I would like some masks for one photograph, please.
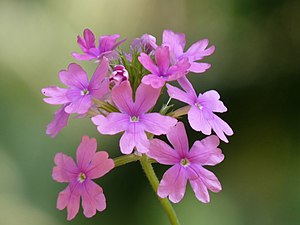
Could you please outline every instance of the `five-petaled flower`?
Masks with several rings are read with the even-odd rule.
[[[138,58],[140,62],[150,73],[142,78],[142,83],[150,85],[154,88],[160,88],[168,81],[174,81],[187,74],[190,64],[188,61],[188,58],[183,58],[181,59],[173,65],[171,65],[169,47],[165,46],[166,47],[157,47],[155,54],[155,60],[157,65],[155,65],[149,55],[142,53]]]
[[[89,29],[85,29],[83,34],[83,38],[78,35],[77,40],[78,44],[82,50],[83,54],[76,53],[76,52],[72,53],[72,56],[78,60],[94,60],[92,59],[101,60],[104,56],[108,58],[109,58],[114,55],[114,51],[119,45],[125,41],[125,39],[121,40],[122,41],[117,42],[117,39],[121,37],[120,36],[119,34],[100,36],[99,41],[99,45],[100,46],[96,47],[95,42],[95,37],[93,33]]]
[[[204,165],[213,166],[223,161],[224,156],[219,148],[216,147],[219,145],[219,140],[216,135],[210,136],[200,141],[196,141],[190,150],[187,135],[183,123],[179,122],[177,125],[170,129],[170,131],[166,134],[168,139],[175,149],[173,149],[167,144],[161,140],[157,139],[151,140],[150,151],[146,154],[158,162],[165,165],[172,165],[172,167],[166,171],[159,185],[157,193],[161,198],[169,197],[170,201],[177,203],[184,197],[187,181],[189,180],[192,188],[196,195],[197,199],[207,204],[210,200],[208,189],[214,192],[219,192],[221,189],[221,185],[217,178],[214,174],[203,167]]]
[[[145,132],[146,131],[155,135],[159,135],[166,134],[170,128],[176,124],[177,120],[173,118],[156,113],[147,113],[155,104],[162,90],[153,88],[149,85],[141,84],[136,91],[135,100],[134,102],[132,98],[132,90],[129,81],[125,81],[113,88],[111,96],[114,103],[120,111],[111,113],[106,117],[102,115],[98,115],[92,118],[93,123],[97,125],[98,131],[102,134],[106,134],[113,135],[120,132],[125,131],[120,140],[120,149],[122,153],[129,154],[132,152],[134,147],[136,147],[137,151],[141,153],[147,153],[150,143]]]
[[[215,50],[215,46],[210,46],[212,47],[207,48],[209,42],[208,39],[204,39],[199,41],[195,43],[185,52],[184,51],[183,53],[186,42],[185,38],[185,34],[181,33],[174,33],[173,31],[169,30],[165,30],[163,33],[163,46],[168,46],[170,51],[171,61],[174,64],[184,58],[188,58],[190,65],[189,71],[196,73],[202,73],[209,69],[211,65],[210,64],[201,62],[201,63],[195,61],[201,60],[206,56],[212,55]]]
[[[227,111],[227,109],[224,105],[222,101],[219,100],[220,96],[217,91],[213,90],[208,91],[202,94],[197,97],[196,93],[192,85],[185,76],[178,80],[179,83],[185,91],[185,92],[171,85],[167,84],[168,91],[169,97],[179,100],[188,104],[191,106],[188,115],[188,119],[191,126],[194,130],[199,131],[206,135],[210,135],[213,129],[218,136],[218,137],[225,142],[229,142],[225,135],[231,135],[234,133],[228,124],[216,115],[213,113],[216,112],[222,113]]]
[[[65,182],[69,183],[66,189],[60,192],[57,201],[57,208],[61,210],[67,207],[68,216],[67,219],[72,220],[79,211],[80,199],[81,196],[82,202],[83,212],[86,217],[91,217],[95,215],[97,211],[103,211],[106,207],[106,200],[102,189],[99,185],[92,181],[92,179],[100,178],[114,168],[114,161],[110,159],[107,153],[103,151],[96,152],[97,146],[96,139],[84,136],[77,150],[76,159],[77,157],[77,166],[72,158],[62,153],[57,153],[54,160],[56,165],[53,169],[52,175],[53,179],[59,182]]]

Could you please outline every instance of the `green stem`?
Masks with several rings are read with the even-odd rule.
[[[118,167],[126,164],[129,163],[137,161],[141,158],[140,156],[133,154],[129,154],[131,155],[126,155],[120,156],[114,159],[115,167]]]
[[[159,185],[159,181],[150,162],[148,157],[147,157],[144,153],[140,159],[140,161],[141,165],[150,183],[155,193],[157,193],[158,185]],[[179,221],[173,208],[171,204],[167,198],[162,198],[158,197],[159,200],[164,210],[168,216],[169,220],[172,225],[180,225]]]

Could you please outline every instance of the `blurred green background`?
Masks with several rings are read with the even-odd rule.
[[[160,43],[162,30],[167,29],[186,33],[188,46],[199,39],[208,38],[216,47],[216,52],[206,60],[214,66],[204,75],[190,75],[199,93],[213,88],[218,90],[230,112],[220,116],[231,125],[235,132],[228,144],[220,144],[225,156],[225,161],[211,170],[216,173],[223,185],[223,191],[217,194],[211,193],[211,204],[198,203],[190,187],[182,202],[174,206],[183,225],[275,225],[279,224],[294,225],[300,224],[300,166],[300,119],[299,115],[300,59],[300,1],[266,0],[174,0],[130,0],[126,1],[106,0],[68,0],[64,1],[36,0],[27,1],[1,0],[0,5],[0,113],[0,225],[30,225],[97,224],[164,225],[168,222],[138,163],[118,168],[99,181],[105,192],[108,206],[106,210],[87,220],[81,213],[71,222],[66,222],[66,212],[55,209],[57,194],[67,185],[54,182],[51,178],[54,154],[61,151],[73,156],[83,134],[98,138],[99,149],[108,150],[113,157],[120,155],[118,148],[118,137],[100,136],[88,119],[70,121],[68,126],[54,140],[45,135],[45,129],[57,107],[43,103],[40,88],[50,85],[59,85],[58,71],[75,61],[69,53],[80,50],[75,39],[87,26],[98,35],[118,33],[129,39],[123,46],[128,45],[132,39],[145,33],[154,34]],[[190,142],[204,137],[200,134],[189,129]],[[91,73],[95,67],[92,63],[81,63]],[[160,166],[155,168],[161,175],[168,167]]]

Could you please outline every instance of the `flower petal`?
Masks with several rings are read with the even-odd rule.
[[[108,153],[104,151],[99,151],[101,152],[98,152],[93,156],[91,161],[86,171],[86,173],[89,178],[90,179],[94,179],[99,178],[103,176],[107,173],[114,168],[114,162],[111,158],[110,160]]]
[[[139,115],[147,112],[154,106],[161,93],[161,89],[151,87],[151,85],[146,85],[142,83],[141,83],[137,89],[136,93],[135,104],[134,102],[135,108],[135,113],[139,114]]]
[[[169,200],[174,203],[178,203],[183,197],[184,196],[186,187],[187,179],[185,175],[185,171],[183,167],[178,164],[176,164],[166,171],[159,185],[157,194],[162,198],[169,196]]]
[[[188,119],[189,123],[194,130],[199,131],[206,135],[210,135],[211,133],[211,126],[207,118],[210,117],[210,119],[213,119],[213,117],[212,113],[207,112],[205,109],[199,109],[198,107],[194,106],[192,106],[189,111],[188,114]]]
[[[224,105],[222,101],[218,100],[220,99],[220,96],[218,92],[214,90],[211,90],[199,95],[198,99],[201,105],[205,106],[204,107],[209,109],[214,112],[220,112],[222,113],[227,111],[227,109]]]
[[[67,89],[60,88],[56,86],[50,86],[42,89],[42,94],[51,98],[45,98],[43,99],[46,103],[51,104],[64,104],[69,102],[68,98],[66,97]]]
[[[205,48],[207,47],[209,43],[208,39],[204,39],[195,43],[185,52],[184,56],[186,56],[190,58],[190,60],[194,61],[199,60],[201,60],[206,56],[212,55],[215,50],[215,46],[212,46],[207,49]]]
[[[167,80],[163,77],[160,77],[156,75],[151,74],[144,76],[142,79],[142,83],[146,85],[150,85],[155,89],[159,89],[164,86],[164,85],[166,81]]]
[[[60,80],[66,85],[70,87],[74,87],[78,88],[82,90],[86,89],[88,85],[88,77],[86,73],[82,68],[80,65],[73,63],[69,64],[69,65],[67,70],[61,70],[59,73]]]
[[[189,71],[196,73],[202,73],[209,69],[211,66],[211,64],[205,63],[203,63],[191,62],[191,67],[190,65]]]
[[[174,33],[173,31],[169,30],[164,30],[162,39],[163,45],[166,45],[170,47],[170,51],[173,51],[176,57],[178,57],[183,54],[183,51],[186,43],[185,38],[185,34],[183,33]]]
[[[113,50],[115,48],[120,44],[126,40],[123,40],[117,44],[116,45],[116,40],[121,37],[120,36],[119,34],[115,34],[113,35],[104,35],[99,37],[99,47],[100,53],[101,53]]]
[[[83,136],[80,145],[78,146],[76,155],[78,167],[83,170],[84,170],[88,167],[94,156],[96,152],[97,148],[97,142],[95,138],[91,138],[91,139],[87,136]]]
[[[68,215],[67,218],[68,220],[72,220],[77,214],[79,210],[80,202],[80,193],[78,185],[77,184],[79,183],[69,183],[71,184],[67,186],[67,188],[60,192],[57,201],[57,207],[59,210],[63,210],[66,206],[67,208]]]
[[[233,135],[233,131],[227,123],[217,116],[216,115],[212,115],[214,116],[214,119],[209,121],[210,124],[212,128],[221,140],[222,140],[227,143],[228,143],[228,139],[226,138],[225,134],[229,136]]]
[[[177,80],[180,85],[185,91],[188,95],[190,95],[193,100],[195,99],[195,100],[197,99],[197,95],[191,83],[187,78],[188,77],[184,76],[182,77]]]
[[[52,173],[52,177],[55,181],[60,182],[70,182],[76,178],[78,171],[78,169],[73,159],[70,157],[62,153],[57,153],[55,156],[54,161],[56,165],[53,169]]]
[[[154,75],[159,75],[159,70],[157,66],[156,66],[152,60],[147,54],[143,53],[142,52],[138,58],[139,61],[144,67],[145,68],[149,71]]]
[[[170,128],[170,129],[167,134],[167,137],[170,142],[181,157],[186,157],[186,153],[187,154],[189,149],[189,145],[186,131],[183,123],[182,122],[178,122],[174,127]]]
[[[170,67],[167,73],[168,74],[167,79],[168,81],[172,81],[180,79],[180,78],[185,76],[188,72],[189,69],[191,65],[188,60],[187,58],[183,58],[174,65]]]
[[[159,47],[156,49],[155,56],[156,63],[158,67],[159,71],[159,75],[166,75],[167,72],[169,68],[170,64],[170,58],[169,47],[167,46],[163,46],[165,47]]]
[[[217,148],[220,142],[218,137],[214,135],[210,136],[209,136],[204,139],[200,141],[196,141],[193,145],[189,153],[189,161],[192,163],[196,163],[202,165],[208,165],[213,166],[223,161],[224,157],[222,153],[221,149]]]
[[[196,167],[194,167],[198,174],[199,174],[199,178],[198,179],[190,180],[190,183],[192,188],[196,195],[197,199],[207,204],[210,200],[209,194],[207,189],[211,190],[213,192],[217,192],[221,191],[222,188],[220,183],[217,177],[211,172],[204,168],[200,166]]]
[[[149,114],[144,114],[140,116],[140,122],[144,124],[143,125],[146,131],[156,135],[160,135],[165,134],[170,130],[170,128],[176,125],[177,121],[176,119],[171,117],[162,115],[158,113],[147,113]]]
[[[196,100],[195,98],[191,98],[191,96],[186,93],[178,88],[168,84],[166,84],[167,90],[168,93],[170,97],[178,100],[182,102],[186,103],[190,105],[194,105],[194,104]]]
[[[115,86],[112,90],[112,99],[115,104],[122,113],[130,114],[131,116],[133,107],[132,94],[132,90],[129,81],[124,81],[119,85]]]
[[[81,54],[74,52],[73,51],[72,55],[74,58],[81,61],[86,60],[91,60],[97,58],[97,57],[93,55],[89,55],[88,53],[84,54]]]
[[[179,158],[178,153],[167,144],[163,141],[158,139],[152,139],[150,142],[149,152],[147,152],[147,155],[162,164],[167,165],[173,165],[180,162]]]
[[[87,89],[91,90],[94,89],[98,89],[100,86],[102,82],[106,76],[108,72],[109,66],[108,59],[104,57],[101,62],[96,69],[91,79],[89,84],[89,88]]]
[[[83,183],[82,192],[82,202],[83,212],[85,216],[89,218],[95,215],[97,210],[99,211],[103,211],[106,207],[106,200],[101,187],[92,181],[90,180],[85,180],[87,181]]]
[[[100,133],[102,134],[106,134],[113,135],[123,131],[127,129],[130,123],[130,116],[125,114],[119,113],[111,113],[106,117],[105,117],[102,115],[98,115],[93,117],[92,120],[93,123],[98,126],[97,128]]]
[[[87,113],[89,109],[92,105],[92,97],[89,95],[84,95],[79,98],[79,99],[72,102],[66,106],[65,111],[70,114],[74,113],[83,114]]]
[[[46,130],[46,134],[53,138],[60,132],[60,130],[66,126],[67,126],[68,121],[70,114],[67,114],[65,111],[65,109],[66,105],[63,105],[59,110],[54,113],[54,117],[52,121],[48,124]]]

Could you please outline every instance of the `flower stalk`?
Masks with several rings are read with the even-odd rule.
[[[150,160],[144,153],[140,159],[140,163],[150,183],[156,195],[159,184],[159,181],[155,173]],[[158,197],[159,200],[164,210],[168,217],[171,224],[172,225],[180,225],[179,221],[175,212],[171,204],[167,198],[162,198]]]

